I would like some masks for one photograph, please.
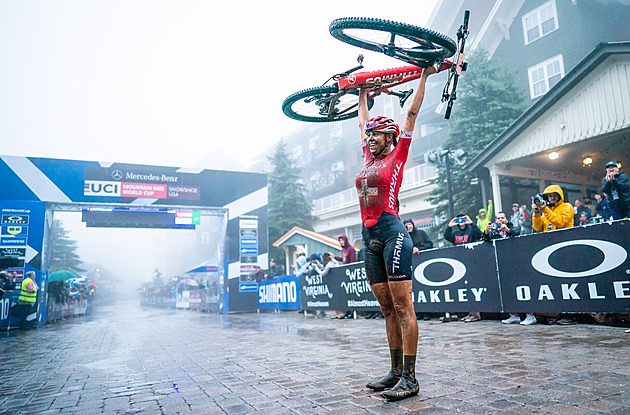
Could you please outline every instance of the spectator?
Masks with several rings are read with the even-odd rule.
[[[304,274],[308,271],[308,267],[309,265],[306,257],[304,253],[300,253],[296,260],[295,273],[297,277],[299,277]]]
[[[563,202],[564,194],[559,185],[549,185],[544,191],[542,195],[537,195],[532,203],[533,215],[533,227],[536,232],[542,232],[573,227],[574,223],[574,210],[570,203]],[[558,319],[549,320],[550,325],[556,323],[562,325],[578,324],[573,316],[569,315],[565,316],[561,315]]]
[[[513,226],[518,227],[520,232],[521,223],[523,222],[522,213],[520,209],[520,207],[518,203],[513,203],[512,208],[512,213],[509,222],[513,224]],[[497,223],[498,221],[498,213],[497,215]]]
[[[348,238],[344,233],[338,237],[338,240],[342,249],[342,256],[336,256],[332,253],[328,253],[336,260],[339,261],[343,264],[349,264],[357,261],[357,254],[355,249],[349,242]],[[331,318],[340,319],[348,319],[352,317],[352,311],[347,311],[341,316],[339,311]]]
[[[532,212],[528,209],[526,205],[521,205],[520,209],[519,209],[522,217],[522,221],[520,224],[520,235],[527,235],[533,233],[532,216]]]
[[[406,219],[402,222],[405,225],[413,243],[413,254],[419,254],[421,250],[429,249],[433,248],[433,243],[430,238],[428,234],[423,230],[416,228],[415,224],[412,219]],[[422,313],[416,312],[415,314],[417,320],[424,319],[422,320],[429,321],[430,319],[430,313]]]
[[[497,223],[488,225],[488,226],[484,231],[484,240],[488,242],[495,239],[503,239],[518,236],[520,232],[519,227],[512,224],[507,218],[503,212],[499,212],[497,215]],[[533,313],[527,313],[526,317],[522,322],[517,314],[511,313],[509,318],[502,320],[502,323],[507,324],[514,324],[519,323],[523,325],[529,325],[536,324],[537,320]]]
[[[329,253],[324,253],[322,256],[322,263],[317,262],[315,269],[317,273],[323,277],[327,275],[331,268],[337,267],[341,264]]]
[[[481,231],[479,229],[465,213],[459,213],[456,217],[451,220],[445,230],[444,235],[444,239],[456,245],[479,241],[482,237]]]
[[[476,218],[477,220],[477,228],[481,230],[486,228],[487,224],[492,221],[493,211],[493,204],[492,200],[488,200],[488,204],[487,211],[483,208],[479,210],[479,213]]]
[[[592,218],[597,215],[595,206],[592,201],[591,197],[588,194],[584,196],[583,201],[583,205],[587,208],[588,208],[590,213],[589,218]]]
[[[469,216],[463,213],[459,213],[456,217],[451,220],[445,230],[444,235],[444,239],[456,245],[478,241],[482,238],[482,234],[478,227],[473,223]],[[479,312],[471,312],[461,320],[466,322],[479,321],[481,317]],[[450,313],[446,313],[446,315],[442,318],[442,322],[451,322]]]
[[[280,272],[280,268],[279,267],[276,263],[274,259],[270,259],[269,267],[267,275],[267,278],[270,279],[274,278],[274,277],[282,275]]]
[[[0,270],[0,296],[1,298],[1,293],[8,291],[12,291],[14,287],[12,286],[14,285],[9,276],[9,275],[2,270],[1,272]]]
[[[35,281],[36,275],[34,271],[28,271],[21,284],[21,288],[18,300],[18,305],[21,307],[20,314],[21,319],[20,324],[20,328],[28,328],[29,326],[33,326],[33,323],[28,324],[29,320],[28,319],[32,314],[37,312],[37,296],[39,288]],[[35,326],[36,324],[36,317],[35,319]]]
[[[579,222],[581,213],[585,213],[589,219],[590,217],[590,210],[584,205],[580,199],[576,199],[574,203],[574,223],[578,223]]]
[[[542,195],[542,200],[538,200],[532,203],[533,215],[532,219],[533,227],[536,232],[542,232],[573,227],[574,223],[574,210],[570,203],[564,202],[564,195],[562,189],[557,184],[546,187]]]
[[[586,212],[581,212],[580,215],[578,223],[579,226],[587,225],[592,223],[592,219],[589,217],[588,216]]]
[[[613,161],[609,161],[606,165],[606,174],[602,181],[602,192],[607,194],[608,205],[610,209],[613,220],[621,219],[626,217],[630,217],[630,189],[628,176],[624,173],[620,172],[617,162]]]
[[[611,219],[611,213],[608,204],[607,195],[603,192],[603,197],[599,194],[595,193],[594,197],[597,203],[595,207],[597,215],[601,216],[602,220],[607,221]]]
[[[342,256],[332,256],[343,264],[349,264],[357,261],[357,254],[355,249],[349,242],[348,238],[344,233],[338,237],[338,240],[342,249]]]
[[[415,224],[412,219],[406,219],[402,222],[405,225],[413,243],[413,253],[416,254],[423,250],[433,248],[433,243],[430,238],[428,234],[423,230],[416,228]]]
[[[355,250],[357,253],[357,261],[364,261],[364,256],[365,252],[363,246],[362,248],[362,243],[361,239],[359,239],[355,241],[354,246]]]

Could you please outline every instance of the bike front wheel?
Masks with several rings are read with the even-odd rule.
[[[285,99],[282,105],[282,109],[285,115],[295,120],[320,123],[338,121],[354,118],[358,116],[358,91],[347,92],[345,91],[339,91],[336,85],[311,88],[292,94]],[[368,99],[368,108],[373,107],[374,99]]]
[[[368,50],[379,52],[417,66],[424,67],[430,66],[437,61],[453,56],[456,51],[457,45],[452,39],[438,32],[412,25],[385,20],[370,18],[358,18],[353,17],[334,20],[329,27],[330,34],[337,39],[349,44]]]

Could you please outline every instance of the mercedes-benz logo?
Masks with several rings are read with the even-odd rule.
[[[111,177],[115,180],[120,180],[123,178],[123,174],[122,171],[117,169],[111,172]]]

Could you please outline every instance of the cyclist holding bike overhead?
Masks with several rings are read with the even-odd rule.
[[[411,103],[402,126],[402,132],[394,120],[383,116],[369,118],[367,99],[369,88],[361,89],[359,95],[359,122],[365,165],[356,178],[356,182],[363,225],[362,234],[365,248],[365,267],[368,281],[385,317],[387,336],[391,360],[391,370],[384,378],[366,384],[368,388],[378,391],[383,391],[382,396],[390,400],[399,400],[418,394],[419,386],[415,376],[415,366],[418,337],[418,328],[412,300],[412,252],[413,244],[407,230],[398,217],[399,202],[398,194],[417,116],[423,101],[427,77],[438,71],[433,65],[423,71],[418,87],[411,99]]]

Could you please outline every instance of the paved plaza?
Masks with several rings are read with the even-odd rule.
[[[622,328],[591,325],[563,326],[535,326],[503,325],[494,319],[474,323],[419,321],[420,335],[417,374],[421,385],[419,396],[391,404],[364,386],[366,382],[390,369],[383,320],[338,320],[307,318],[297,312],[223,315],[140,307],[136,301],[98,308],[94,315],[49,325],[36,330],[0,334],[0,413],[13,414],[443,414],[630,414],[630,335]]]

